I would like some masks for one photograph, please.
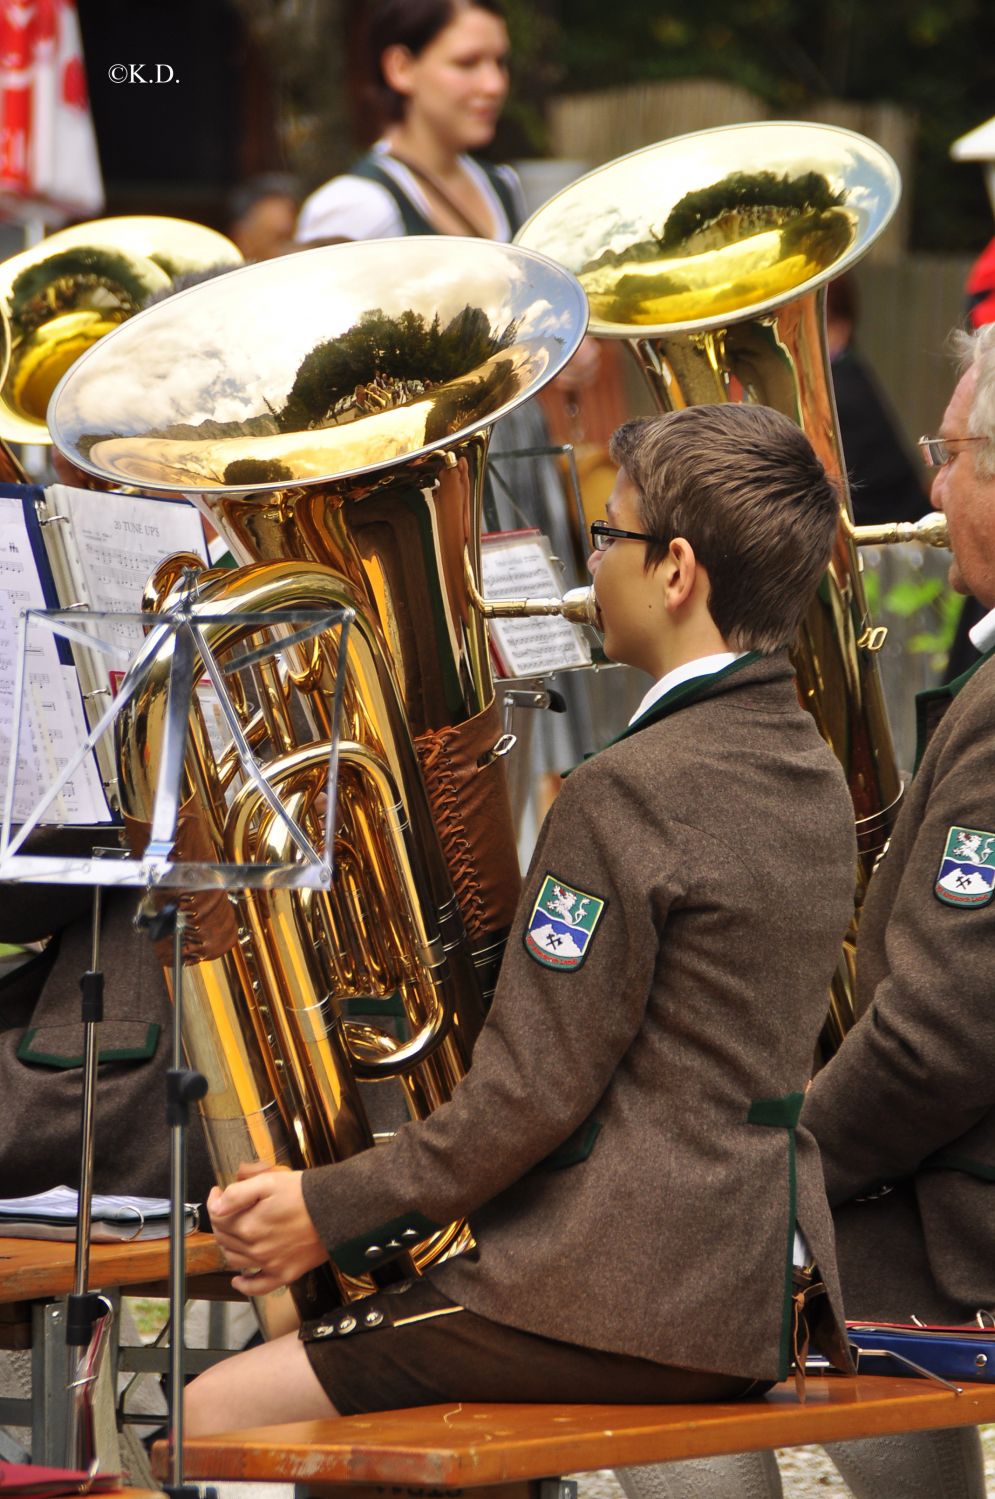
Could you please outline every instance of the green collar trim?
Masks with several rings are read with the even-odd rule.
[[[630,724],[609,742],[610,745],[618,743],[650,725],[660,721],[700,698],[708,689],[744,668],[762,659],[761,652],[751,651],[715,672],[691,678],[680,683],[670,690],[634,722]]]
[[[43,1037],[59,1036],[66,1027],[42,1027],[30,1027],[21,1038],[16,1054],[21,1062],[63,1070],[81,1069],[85,1063],[84,1052],[45,1050]],[[134,1045],[116,1045],[106,1043],[98,1048],[98,1063],[144,1061],[154,1056],[161,1028],[158,1022],[149,1022],[143,1029],[140,1023],[125,1022],[118,1025],[118,1029],[134,1037]]]
[[[916,695],[916,754],[914,770],[918,769],[925,750],[931,725],[929,709],[935,704],[945,700],[952,701],[967,684],[977,671],[995,655],[995,645],[992,645],[981,657],[950,683],[922,691]]]

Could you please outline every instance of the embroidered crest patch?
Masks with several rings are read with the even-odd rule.
[[[995,893],[995,833],[956,826],[950,826],[940,867],[934,887],[934,893],[942,902],[961,907],[979,907],[991,902]]]
[[[576,970],[584,962],[598,923],[605,908],[605,901],[591,894],[567,885],[551,874],[547,874],[537,897],[524,938],[524,945],[534,960],[545,966],[562,970]]]

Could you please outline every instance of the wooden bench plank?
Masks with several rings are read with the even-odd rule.
[[[969,1385],[960,1396],[925,1381],[877,1376],[830,1376],[809,1378],[807,1403],[799,1405],[792,1383],[780,1384],[761,1401],[671,1406],[453,1405],[281,1425],[185,1440],[184,1463],[188,1478],[287,1482],[314,1485],[383,1484],[459,1488],[499,1484],[571,1472],[749,1450],[800,1445],[919,1429],[976,1424],[995,1420],[995,1385]],[[165,1444],[154,1448],[153,1470],[165,1474]]]
[[[0,1237],[0,1302],[7,1303],[57,1297],[71,1293],[74,1279],[75,1246],[73,1242]],[[113,1289],[152,1282],[164,1283],[168,1275],[168,1239],[149,1239],[138,1241],[92,1244],[90,1254],[90,1290]],[[218,1273],[224,1269],[223,1257],[211,1234],[198,1232],[186,1236],[186,1269],[189,1277]],[[191,1286],[189,1295],[198,1295],[196,1286]]]

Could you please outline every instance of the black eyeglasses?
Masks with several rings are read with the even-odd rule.
[[[591,523],[590,532],[593,548],[600,552],[606,551],[616,539],[629,539],[651,543],[659,542],[659,538],[647,534],[634,532],[609,526],[605,521],[600,520]]]

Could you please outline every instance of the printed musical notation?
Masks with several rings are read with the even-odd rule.
[[[24,820],[44,794],[55,784],[87,734],[75,669],[60,662],[53,635],[26,612],[51,606],[31,546],[21,497],[0,495],[0,555],[4,586],[0,587],[0,802],[5,796],[15,737],[17,752],[12,819]],[[43,817],[44,822],[81,823],[108,821],[110,816],[94,763],[87,758],[51,802]],[[20,704],[16,700],[16,681],[22,631],[27,628],[24,683]]]
[[[549,675],[566,667],[591,664],[590,649],[580,628],[559,616],[539,616],[530,618],[491,620],[489,627],[502,675],[511,678],[524,678]],[[552,561],[550,541],[539,530],[495,534],[482,538],[481,557],[485,597],[494,598],[559,597],[563,591]]]
[[[74,579],[78,595],[93,610],[138,612],[145,584],[159,562],[176,552],[195,552],[206,562],[206,548],[200,514],[189,503],[155,500],[146,497],[99,493],[58,485],[46,489],[46,507],[54,513],[66,516],[79,576]],[[143,639],[140,625],[121,623],[108,626],[108,638],[137,651]]]

